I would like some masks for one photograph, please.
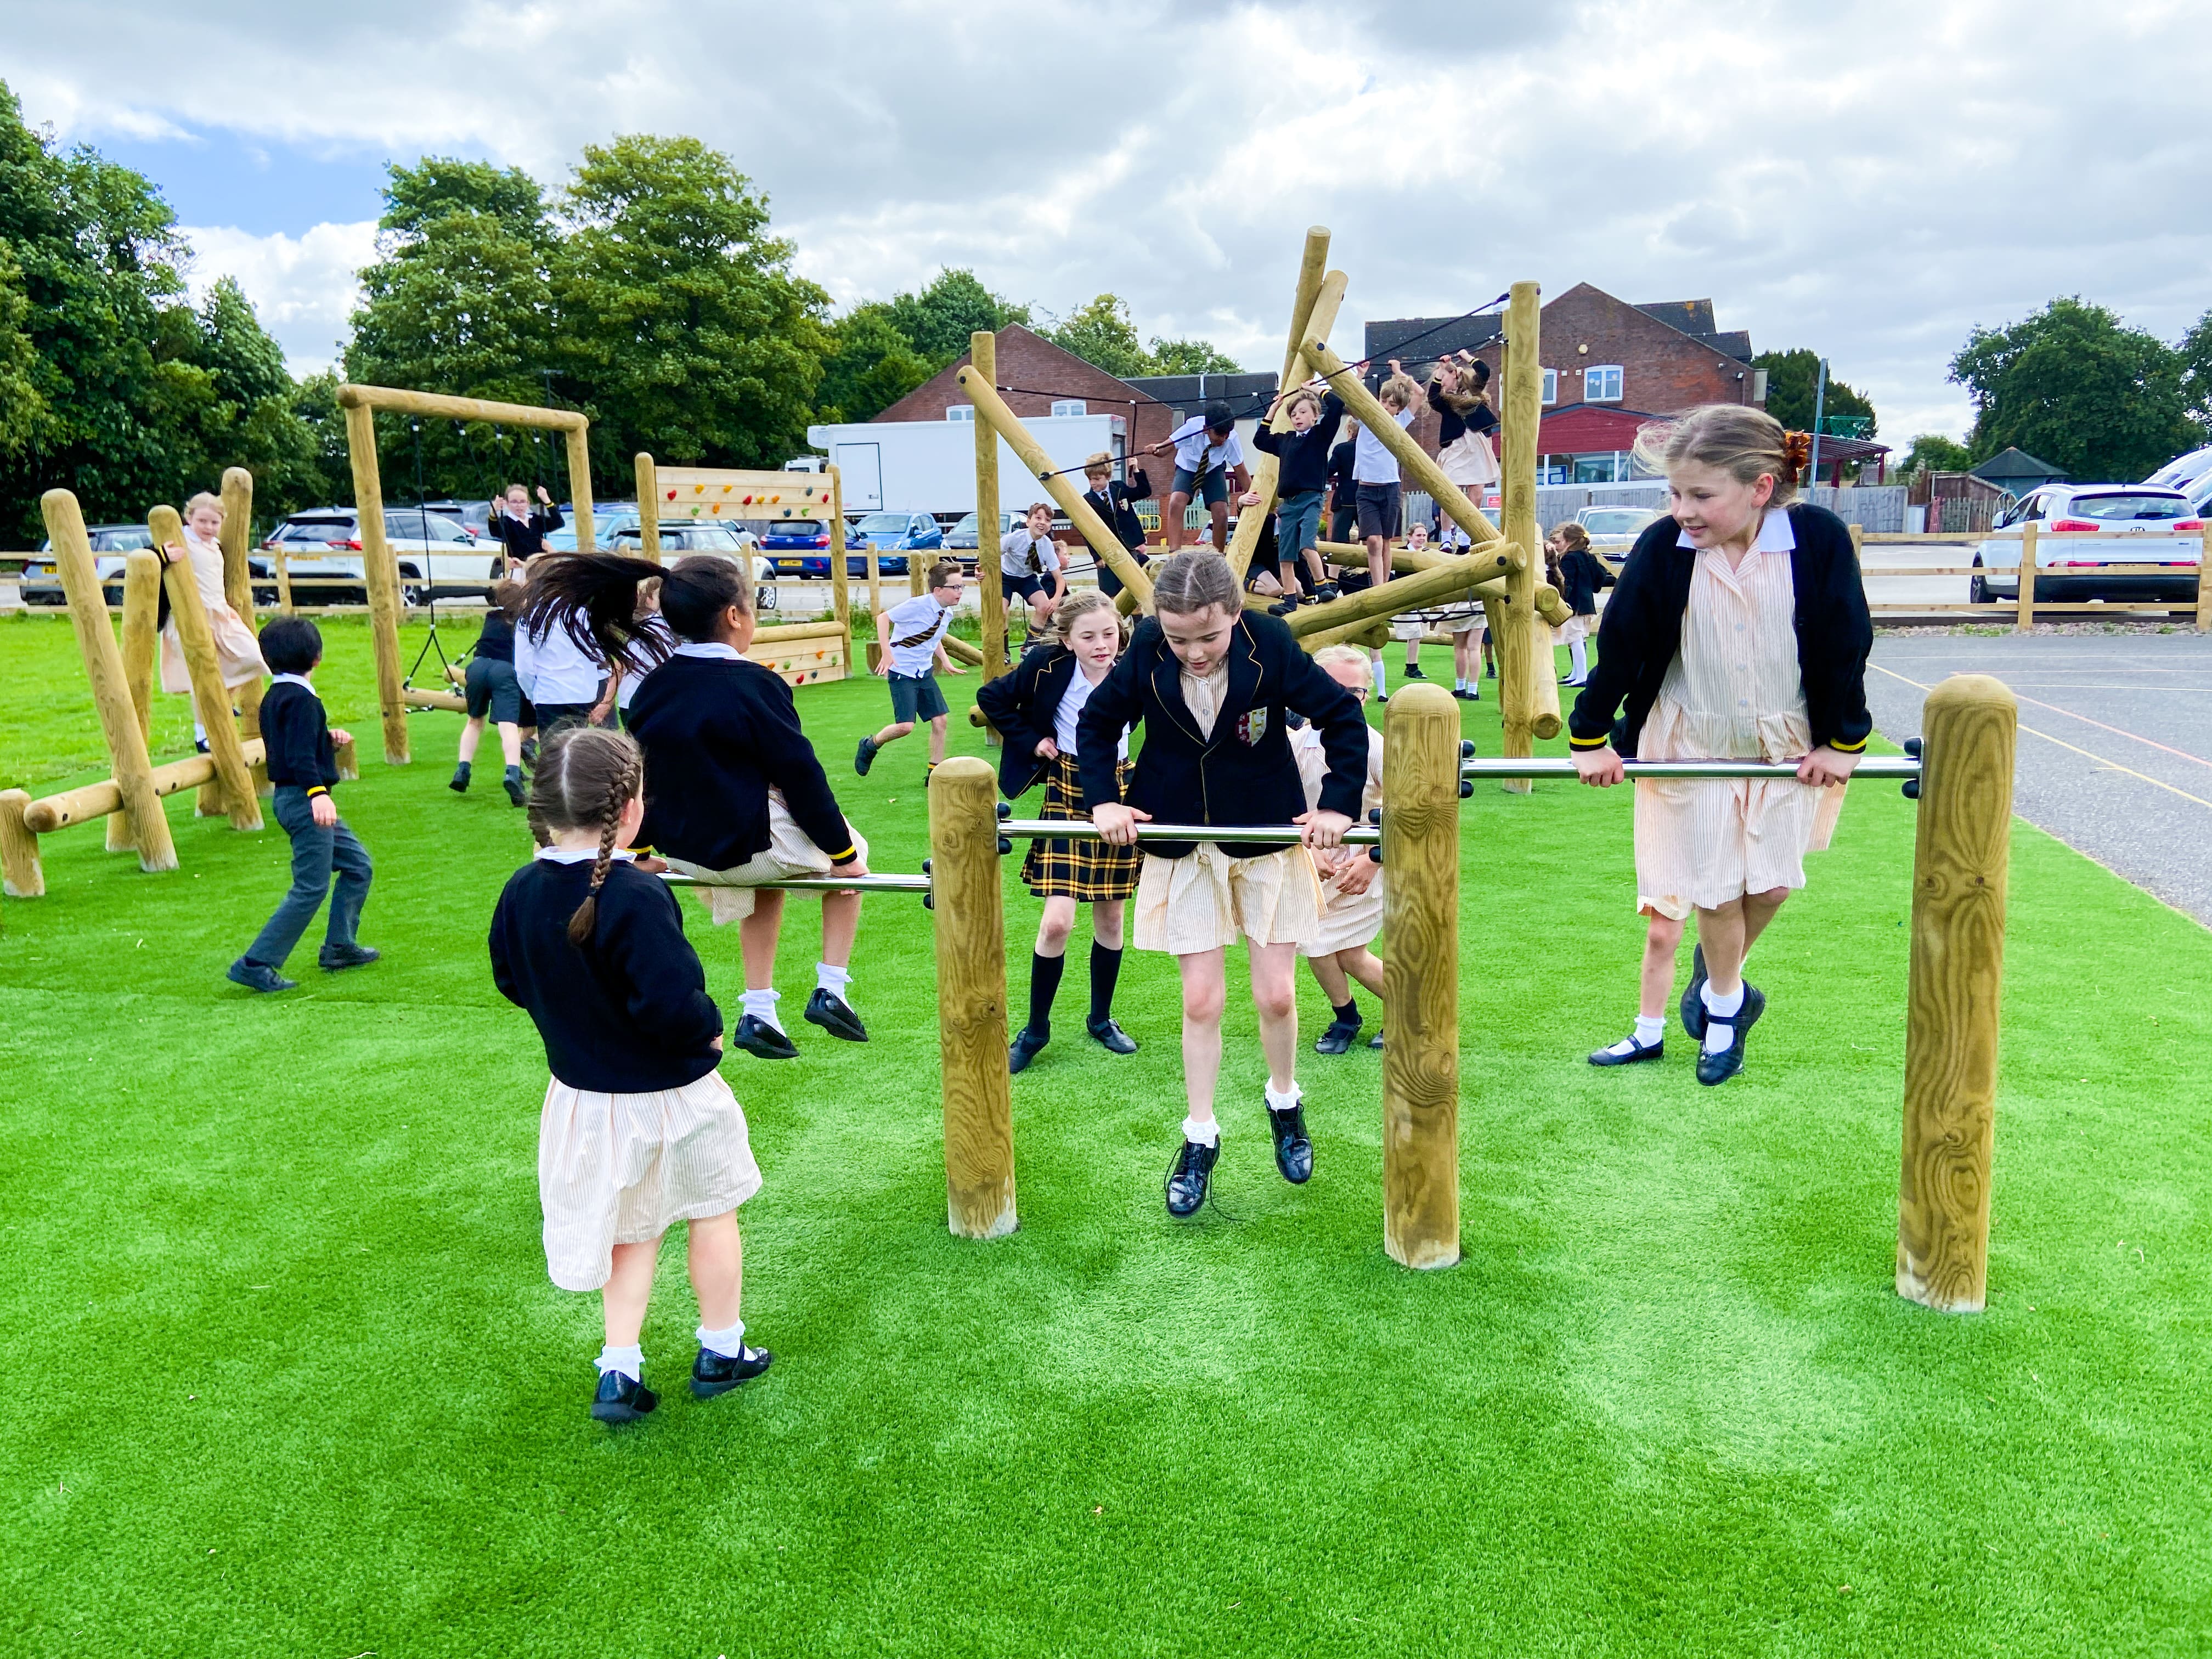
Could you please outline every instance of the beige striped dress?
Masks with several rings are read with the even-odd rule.
[[[1794,629],[1793,535],[1786,509],[1770,509],[1751,551],[1737,567],[1718,551],[1697,551],[1680,648],[1638,738],[1638,757],[1649,760],[1719,758],[1796,761],[1812,748],[1810,729]],[[1826,848],[1842,807],[1843,787],[1814,787],[1789,780],[1638,781],[1635,787],[1635,847],[1638,908],[1681,921],[1694,908],[1714,908],[1748,892],[1804,887],[1803,854]]]

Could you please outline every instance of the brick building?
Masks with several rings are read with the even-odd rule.
[[[1542,482],[1557,483],[1624,482],[1629,476],[1627,452],[1642,424],[1701,404],[1723,402],[1764,406],[1765,375],[1751,368],[1752,347],[1747,331],[1717,331],[1711,300],[1631,305],[1583,283],[1542,307],[1540,354],[1544,374],[1544,414],[1539,438]],[[1380,363],[1406,341],[1415,356],[1404,362],[1408,372],[1424,380],[1438,357],[1465,349],[1499,369],[1501,319],[1492,314],[1439,325],[1444,319],[1405,319],[1367,323],[1363,350]],[[1413,434],[1432,453],[1437,447],[1437,416],[1425,406]]]

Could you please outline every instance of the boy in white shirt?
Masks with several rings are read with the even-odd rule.
[[[1357,431],[1354,460],[1355,497],[1358,533],[1365,543],[1371,581],[1379,586],[1392,575],[1389,542],[1401,532],[1402,520],[1399,461],[1364,424]],[[1391,373],[1378,392],[1378,401],[1402,430],[1413,424],[1422,389],[1391,359]],[[1388,701],[1383,658],[1378,650],[1370,656],[1376,700]]]
[[[930,773],[945,759],[948,707],[933,674],[938,666],[956,676],[966,672],[951,662],[943,643],[958,605],[963,580],[959,564],[948,561],[935,565],[927,574],[928,590],[876,615],[879,656],[875,672],[888,678],[894,720],[860,743],[854,763],[856,773],[866,777],[879,749],[909,734],[919,719],[930,724]]]
[[[1025,601],[1030,610],[1030,633],[1034,635],[1044,630],[1066,586],[1065,563],[1059,544],[1050,534],[1054,508],[1048,503],[1037,502],[1027,508],[1024,526],[1008,534],[1002,540],[1000,552],[1001,590],[1009,614],[1017,594]]]
[[[1210,514],[1216,550],[1226,552],[1229,495],[1232,485],[1240,496],[1250,489],[1250,479],[1233,413],[1225,402],[1209,402],[1203,415],[1185,420],[1166,440],[1150,447],[1149,453],[1164,453],[1172,447],[1176,457],[1176,470],[1163,525],[1170,553],[1182,545],[1185,511],[1194,496],[1205,502]]]

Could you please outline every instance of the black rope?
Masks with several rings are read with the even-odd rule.
[[[403,681],[403,687],[412,688],[413,677],[434,649],[441,665],[441,690],[449,689],[451,664],[447,657],[438,633],[434,571],[431,562],[433,541],[428,520],[422,437],[422,424],[419,418],[410,418],[413,433],[418,532],[424,550],[421,553],[423,587],[428,611],[428,634],[422,650]]]

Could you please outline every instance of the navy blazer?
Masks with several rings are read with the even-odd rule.
[[[1358,699],[1313,663],[1285,623],[1262,612],[1244,611],[1235,626],[1227,653],[1228,679],[1211,738],[1201,735],[1181,691],[1181,666],[1155,617],[1144,618],[1115,667],[1092,692],[1078,722],[1078,763],[1085,811],[1121,799],[1116,774],[1117,742],[1124,727],[1141,720],[1145,732],[1126,802],[1158,822],[1233,827],[1288,823],[1307,811],[1304,786],[1289,746],[1285,712],[1296,712],[1320,728],[1328,766],[1319,806],[1355,820],[1360,816],[1368,758],[1367,726]],[[1278,849],[1270,843],[1238,843],[1224,837],[1219,845],[1231,858],[1255,857]],[[1195,842],[1146,842],[1146,850],[1167,859],[1188,856]]]
[[[1601,616],[1596,662],[1567,720],[1571,749],[1593,751],[1610,744],[1624,757],[1634,757],[1640,729],[1680,647],[1681,628],[1695,563],[1695,550],[1678,545],[1680,526],[1671,515],[1656,520],[1640,535],[1616,580],[1614,597]],[[1874,635],[1857,559],[1846,526],[1834,514],[1801,502],[1788,508],[1793,537],[1794,629],[1813,744],[1854,753],[1863,750],[1873,726],[1864,695],[1865,667]]]
[[[1001,793],[1007,800],[1015,799],[1045,779],[1054,763],[1036,755],[1036,745],[1047,738],[1056,738],[1056,712],[1078,667],[1074,653],[1056,644],[1026,653],[1012,672],[985,683],[978,690],[977,702],[986,718],[1003,739],[998,776]]]

